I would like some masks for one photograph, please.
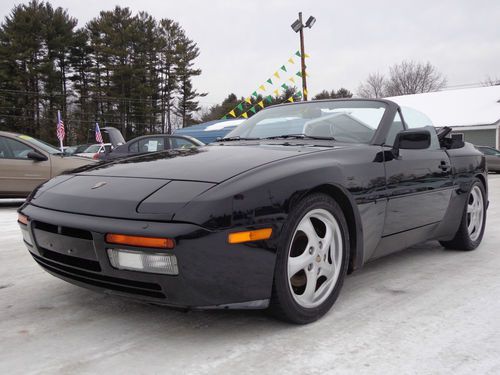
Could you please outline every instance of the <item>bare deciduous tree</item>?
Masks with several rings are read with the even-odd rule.
[[[494,77],[496,78],[490,77],[492,76],[487,76],[485,80],[481,82],[482,86],[495,86],[500,85],[500,78]]]
[[[385,92],[386,80],[383,74],[378,73],[371,73],[366,80],[366,82],[360,84],[357,90],[357,95],[363,98],[380,98],[385,96]]]
[[[390,74],[385,87],[385,92],[387,96],[394,96],[429,92],[436,91],[442,88],[446,85],[446,79],[435,67],[428,62],[424,64],[411,61],[403,61],[402,63],[393,65],[390,69]]]

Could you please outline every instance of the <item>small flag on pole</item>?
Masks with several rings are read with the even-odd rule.
[[[60,142],[60,147],[62,153],[63,151],[63,141],[65,137],[65,129],[64,124],[61,118],[61,114],[59,110],[58,109],[57,115],[58,119],[57,126],[57,138],[58,138]]]
[[[98,124],[96,121],[95,134],[95,138],[97,142],[103,144],[103,138]]]

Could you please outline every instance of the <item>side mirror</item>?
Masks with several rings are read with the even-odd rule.
[[[27,154],[27,158],[38,162],[48,160],[48,158],[44,155],[38,152],[32,151],[31,151]]]
[[[431,141],[431,135],[429,130],[417,129],[410,129],[398,133],[395,140],[394,147],[396,150],[403,149],[407,149],[420,150],[429,148]]]

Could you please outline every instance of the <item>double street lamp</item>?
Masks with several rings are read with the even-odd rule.
[[[316,20],[315,17],[311,16],[309,17],[304,25],[302,21],[302,12],[299,12],[298,19],[293,22],[291,26],[294,31],[299,33],[300,37],[301,76],[302,80],[302,86],[303,100],[307,102],[307,93],[306,70],[305,61],[304,42],[304,35],[303,31],[305,27],[311,28],[315,24]]]

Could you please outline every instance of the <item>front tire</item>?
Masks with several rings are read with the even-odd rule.
[[[454,238],[449,241],[439,241],[444,248],[468,251],[476,249],[481,242],[484,232],[486,220],[486,196],[484,187],[481,181],[476,179],[469,192],[459,228]]]
[[[305,324],[315,321],[328,312],[338,297],[347,271],[349,259],[349,239],[347,222],[340,206],[330,197],[324,194],[313,194],[300,201],[290,214],[288,219],[284,226],[278,250],[270,309],[279,319],[298,324]]]

